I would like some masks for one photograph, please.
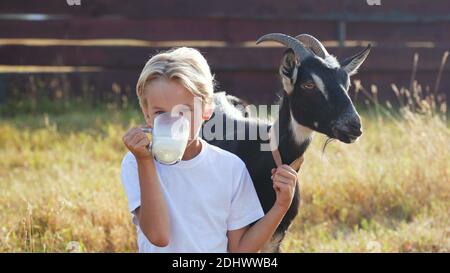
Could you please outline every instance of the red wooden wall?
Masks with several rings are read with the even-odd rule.
[[[446,0],[420,1],[381,0],[381,6],[370,6],[363,0],[288,0],[282,1],[260,0],[241,0],[237,1],[199,0],[194,1],[178,0],[151,1],[145,0],[126,1],[114,0],[81,0],[80,5],[69,6],[65,0],[2,0],[0,4],[0,102],[8,99],[6,92],[12,88],[22,93],[36,92],[34,85],[51,89],[55,79],[64,79],[61,89],[76,95],[88,95],[99,100],[107,98],[109,93],[113,92],[128,96],[134,96],[134,87],[140,71],[148,57],[158,51],[181,45],[196,47],[205,55],[220,85],[217,90],[224,90],[253,102],[270,103],[280,86],[276,70],[284,48],[273,46],[255,46],[254,41],[264,33],[279,32],[294,35],[307,32],[324,41],[330,52],[342,59],[359,51],[370,41],[374,46],[371,54],[355,79],[360,79],[364,86],[378,85],[380,97],[392,98],[390,83],[406,86],[410,85],[414,54],[419,53],[417,81],[433,90],[443,54],[450,49],[450,2]],[[450,88],[450,66],[446,64],[439,91],[447,95]]]

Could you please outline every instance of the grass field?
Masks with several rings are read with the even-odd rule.
[[[329,144],[322,155],[322,148],[325,138],[316,134],[306,157],[300,175],[302,205],[299,214],[283,245],[284,252],[417,252],[450,252],[450,130],[446,120],[429,110],[419,114],[407,111],[393,118],[376,108],[362,113],[364,134],[356,144],[348,145],[336,141]],[[14,116],[0,119],[0,252],[63,252],[67,251],[104,252],[136,252],[135,233],[127,208],[125,195],[120,182],[120,162],[126,151],[120,140],[127,127],[141,122],[139,112],[131,110],[123,111],[113,109],[89,112],[72,110],[59,115],[34,114]]]

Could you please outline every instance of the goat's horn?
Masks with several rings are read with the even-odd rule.
[[[309,48],[318,56],[324,58],[329,54],[326,49],[320,41],[311,35],[307,34],[301,34],[295,37],[295,38],[301,42],[308,48]]]
[[[272,33],[264,35],[257,40],[256,44],[258,44],[264,41],[275,41],[280,43],[292,49],[294,52],[298,60],[300,61],[312,55],[312,53],[300,42],[296,39],[290,36],[280,33]]]

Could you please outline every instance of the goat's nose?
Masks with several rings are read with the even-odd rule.
[[[346,124],[346,128],[347,127],[351,130],[361,130],[361,124],[358,122],[350,122]]]
[[[333,125],[334,130],[338,131],[342,134],[349,135],[353,137],[358,137],[362,135],[361,124],[359,120],[351,119],[349,120],[338,120],[338,123],[337,121],[334,127]]]
[[[351,122],[341,122],[332,127],[332,130],[334,137],[345,143],[351,143],[353,142],[362,135],[361,125],[360,122],[353,121]]]
[[[350,121],[352,122],[349,122],[345,123],[344,127],[351,135],[356,136],[358,137],[362,135],[361,124],[360,122]]]

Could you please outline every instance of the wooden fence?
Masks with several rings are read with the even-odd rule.
[[[39,92],[39,88],[53,88],[76,95],[89,96],[99,100],[107,98],[111,92],[122,96],[133,97],[135,84],[140,71],[148,58],[158,51],[177,46],[192,46],[198,48],[207,58],[219,84],[218,90],[224,90],[255,103],[270,103],[274,98],[274,92],[280,88],[277,67],[284,48],[276,46],[256,46],[254,42],[261,35],[272,32],[280,32],[292,35],[308,32],[323,41],[329,50],[341,60],[359,51],[369,42],[374,45],[371,55],[354,79],[359,79],[366,88],[375,83],[382,98],[392,99],[391,84],[410,87],[414,53],[419,54],[418,67],[415,78],[424,86],[434,91],[436,79],[444,52],[450,49],[450,3],[446,0],[420,1],[381,0],[381,6],[371,6],[364,0],[288,0],[284,1],[258,0],[221,1],[215,0],[168,0],[160,1],[80,0],[80,5],[76,5],[77,0],[3,0],[0,4],[0,103],[6,101],[14,89],[16,93]],[[450,87],[450,65],[445,65],[438,93],[448,94]]]

